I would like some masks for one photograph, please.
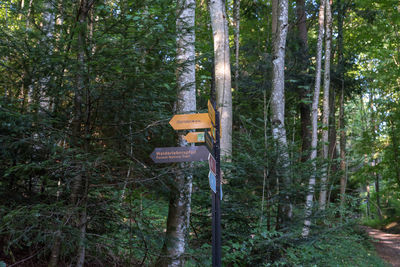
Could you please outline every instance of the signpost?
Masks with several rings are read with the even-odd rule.
[[[208,113],[198,113],[196,114],[186,114],[174,115],[172,119],[169,122],[171,126],[172,126],[174,130],[180,130],[197,129],[201,129],[210,128],[211,126],[211,122]]]
[[[169,124],[176,130],[205,129],[211,129],[211,133],[207,130],[204,132],[190,132],[184,138],[190,143],[196,143],[205,142],[205,146],[171,147],[167,147],[155,148],[150,156],[155,163],[189,162],[194,161],[203,161],[208,160],[210,170],[208,175],[210,187],[212,191],[212,267],[221,267],[221,209],[222,191],[221,182],[220,159],[220,141],[221,133],[219,112],[216,109],[214,101],[208,100],[208,113],[186,114],[174,115]],[[215,97],[215,92],[213,92],[212,97]]]
[[[209,152],[205,146],[191,146],[189,147],[167,147],[155,148],[153,152],[152,152],[150,156],[155,163],[164,163],[181,162],[204,161],[208,159]]]
[[[211,133],[212,137],[206,135],[205,139],[207,147],[212,144],[213,149],[209,152],[213,155],[208,158],[209,162],[210,170],[209,174],[210,188],[211,186],[211,178],[214,178],[211,174],[215,174],[215,189],[212,194],[212,267],[221,267],[221,257],[222,259],[221,250],[221,200],[222,194],[220,170],[220,119],[219,112],[216,112],[216,106],[214,102],[209,100],[208,103],[208,112],[211,122]]]

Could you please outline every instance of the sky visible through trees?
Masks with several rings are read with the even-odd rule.
[[[0,266],[212,266],[212,209],[207,162],[155,164],[150,155],[157,147],[198,146],[203,143],[189,143],[184,138],[189,132],[205,130],[174,130],[168,123],[174,114],[205,113],[212,93],[221,116],[221,167],[223,198],[221,202],[222,266],[383,266],[359,225],[367,225],[399,233],[400,198],[400,3],[396,0],[258,0],[117,0],[4,0],[0,5]]]

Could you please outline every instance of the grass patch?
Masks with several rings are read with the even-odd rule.
[[[348,227],[331,232],[322,232],[300,245],[293,247],[287,249],[286,253],[287,265],[292,266],[362,266],[381,267],[388,266],[377,255],[368,237],[363,231],[358,229],[355,227]]]
[[[381,220],[377,218],[375,219],[366,219],[362,220],[361,224],[375,229],[384,230],[382,231],[398,234],[400,234],[400,227],[399,220],[400,222],[400,217],[391,217],[393,218],[389,218],[383,219]]]

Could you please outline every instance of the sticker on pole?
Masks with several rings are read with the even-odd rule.
[[[216,178],[214,174],[210,171],[209,172],[208,176],[209,180],[209,184],[211,189],[215,194],[216,192]]]
[[[213,172],[214,175],[216,175],[216,161],[212,155],[211,152],[208,157],[209,167],[210,171]]]

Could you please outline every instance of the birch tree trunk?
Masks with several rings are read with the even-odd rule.
[[[271,20],[274,22],[272,30],[276,30],[276,32],[273,31],[273,65],[272,82],[271,105],[271,116],[272,134],[277,146],[279,155],[277,171],[278,172],[278,177],[283,177],[285,186],[286,187],[290,186],[289,167],[289,159],[285,123],[285,109],[284,78],[285,56],[286,39],[288,28],[288,0],[278,0],[276,8],[273,12],[277,17]],[[285,192],[285,199],[282,208],[281,220],[284,221],[292,217],[292,208],[290,202],[289,195]]]
[[[323,155],[324,163],[322,171],[321,182],[321,186],[319,199],[320,209],[324,210],[326,206],[327,193],[328,170],[326,161],[328,160],[329,152],[329,119],[330,111],[329,102],[330,80],[330,69],[331,47],[331,36],[332,22],[331,7],[330,0],[325,0],[326,11],[325,38],[325,47],[324,82],[324,87],[323,110],[323,131],[322,135],[323,149]]]
[[[305,217],[304,226],[302,232],[302,237],[307,237],[310,231],[311,219],[310,217],[312,213],[314,192],[315,188],[317,167],[316,169],[317,146],[318,138],[318,107],[320,91],[321,77],[321,70],[322,52],[324,29],[324,19],[325,0],[322,0],[320,4],[319,13],[319,27],[317,43],[316,68],[316,75],[315,80],[314,93],[312,105],[312,129],[311,152],[310,159],[312,163],[312,173],[309,180],[308,190],[306,198],[305,213]]]
[[[167,223],[166,239],[163,248],[162,254],[155,266],[184,266],[185,261],[184,256],[189,228],[189,223],[191,208],[192,180],[192,175],[188,174],[186,170],[192,168],[192,163],[182,163],[175,178],[170,194],[170,199]],[[177,18],[176,22],[177,40],[177,69],[176,74],[178,94],[178,98],[176,107],[178,113],[188,112],[196,110],[195,66],[195,8],[196,4],[195,0],[178,0],[177,5]],[[179,135],[179,145],[184,146],[188,145],[183,135]]]
[[[230,157],[232,153],[232,102],[231,73],[230,62],[229,39],[229,34],[227,22],[227,17],[225,9],[225,1],[221,0],[210,0],[209,5],[213,35],[214,49],[214,58],[215,86],[217,93],[217,105],[221,115],[221,129],[222,133],[221,138],[221,157]]]

